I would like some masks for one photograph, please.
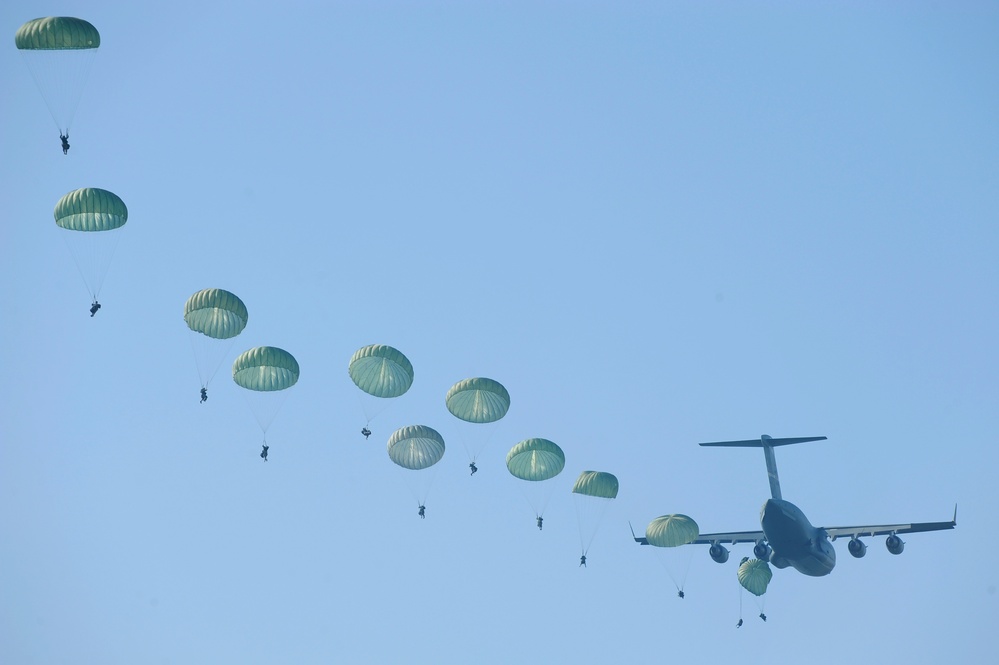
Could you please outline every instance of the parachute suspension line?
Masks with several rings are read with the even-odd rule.
[[[522,483],[520,486],[521,493],[524,498],[535,513],[535,519],[543,516],[543,510],[539,510],[539,508],[532,499],[528,493],[527,488]]]
[[[74,262],[79,274],[85,290],[90,297],[92,302],[97,300],[97,295],[91,285],[90,281],[85,273],[81,263],[81,258],[74,249],[67,234],[60,231],[59,235],[63,237],[63,241]]]
[[[766,594],[759,596],[754,596],[754,600],[757,607],[760,611],[760,619],[766,620],[764,617],[766,616],[765,611],[766,598]]]
[[[581,501],[576,501],[577,522],[579,523],[580,541],[583,555],[587,554],[598,531],[603,514],[606,509],[608,500],[599,500],[600,505],[581,507]],[[590,526],[589,533],[589,538],[587,541],[585,530],[588,522]],[[584,513],[596,513],[588,515]]]
[[[251,390],[241,390],[248,407],[253,415],[266,439],[267,432],[277,414],[281,409],[287,399],[288,390],[259,392]]]
[[[356,395],[359,407],[365,418],[365,428],[386,409],[390,405],[387,399],[375,397],[359,391]]]
[[[491,423],[478,423],[470,425],[474,430],[467,427],[463,427],[463,434],[461,437],[462,444],[470,463],[476,462],[478,458],[489,444],[496,433],[497,425],[496,421]]]
[[[63,240],[74,261],[86,289],[94,302],[99,298],[102,287],[120,239],[120,229],[99,232],[77,231],[60,231]]]
[[[660,560],[668,575],[676,587],[678,592],[683,592],[689,572],[693,551],[688,545],[683,545],[673,548],[664,548],[667,550],[661,553]],[[662,559],[669,558],[669,564]]]
[[[229,354],[236,339],[236,335],[226,340],[215,339],[194,330],[189,330],[189,336],[192,351],[202,388],[207,388],[218,372],[223,362]]]
[[[368,413],[368,409],[363,400],[359,392],[357,395],[357,405],[361,407],[361,411],[364,415],[364,426],[366,427],[371,424],[371,419],[375,416],[373,416]]]
[[[190,345],[191,343],[192,356],[194,357],[196,368],[198,372],[201,388],[207,389],[207,382],[202,372],[197,351],[195,338],[189,334]]]
[[[411,494],[419,506],[425,506],[427,500],[431,489],[436,478],[437,468],[437,464],[430,467],[416,471],[403,469],[407,486]]]
[[[536,518],[543,517],[554,491],[555,484],[548,481],[526,481],[526,483],[520,483],[520,489],[522,494],[534,512]]]
[[[95,257],[97,261],[95,264],[95,282],[94,295],[95,299],[99,296],[102,289],[104,280],[106,276],[120,240],[120,229],[104,233],[110,233],[114,237],[108,238],[107,246],[106,250],[97,242],[93,243],[95,247]],[[102,255],[106,251],[106,256]]]
[[[60,136],[69,134],[69,121],[66,128],[61,127],[57,118],[57,114],[50,100],[49,95],[43,92],[42,97],[53,121],[60,133]],[[36,72],[36,68],[32,64],[24,50],[20,51],[22,58],[36,86],[40,91],[44,91],[43,83]]]
[[[766,594],[764,594],[757,596],[753,593],[754,603],[760,611],[759,618],[764,621],[766,621],[765,605],[766,603]],[[747,591],[744,587],[740,586],[739,591],[739,618],[742,622],[743,614],[743,601],[744,595]]]
[[[21,56],[36,86],[40,92],[49,114],[61,135],[68,135],[74,117],[91,72],[94,60],[99,49],[71,50],[20,50]]]
[[[683,591],[683,587],[687,580],[687,576],[686,571],[681,572],[674,572],[671,565],[665,564],[667,563],[661,559],[665,556],[673,556],[674,552],[663,552],[660,556],[660,562],[665,569],[670,580],[676,588],[677,591]]]

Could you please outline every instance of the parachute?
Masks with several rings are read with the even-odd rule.
[[[574,494],[606,499],[613,499],[617,497],[619,486],[618,479],[612,474],[606,472],[588,471],[584,471],[578,478],[572,490]]]
[[[514,477],[531,483],[524,490],[525,496],[533,509],[540,529],[542,523],[541,519],[546,508],[553,488],[551,483],[541,483],[555,477],[564,469],[565,457],[561,448],[552,441],[541,438],[531,438],[522,441],[511,448],[506,457],[507,468]]]
[[[743,557],[737,572],[738,579],[742,588],[753,594],[755,603],[760,611],[759,617],[766,622],[765,606],[766,602],[765,592],[773,574],[767,561],[754,558]],[[742,611],[742,595],[740,591],[740,622]]]
[[[445,398],[447,408],[450,413],[460,420],[478,425],[484,425],[496,422],[505,416],[510,406],[510,395],[503,385],[492,379],[482,377],[465,379],[454,384],[448,391]],[[483,431],[478,431],[475,436],[463,436],[462,442],[471,463],[474,463],[494,431],[492,426]]]
[[[582,555],[586,555],[591,545],[601,521],[610,501],[617,497],[619,486],[618,479],[612,473],[593,471],[583,471],[577,479],[572,490],[574,495],[579,526]]]
[[[285,391],[296,383],[300,374],[299,364],[291,354],[277,347],[263,346],[249,349],[235,359],[232,369],[233,379],[235,383],[246,390],[245,395],[263,433],[265,444],[267,430],[283,404],[287,394]]]
[[[281,391],[291,387],[297,382],[300,372],[299,365],[293,356],[285,350],[276,347],[262,346],[247,350],[235,360],[233,366],[233,378],[237,385],[252,391],[265,392]]]
[[[96,53],[101,43],[101,36],[93,25],[82,19],[70,17],[46,17],[28,21],[18,29],[15,35],[15,44],[20,51],[38,87],[61,134],[67,135]]]
[[[191,332],[191,341],[202,387],[206,388],[230,350],[235,339],[243,330],[247,324],[248,314],[245,304],[234,294],[222,289],[209,288],[196,292],[186,302],[184,308],[184,319]]]
[[[404,354],[391,346],[379,344],[373,344],[358,349],[351,358],[348,367],[348,374],[355,385],[375,400],[362,400],[362,408],[365,413],[366,425],[370,423],[386,405],[385,400],[401,396],[408,391],[414,381],[414,372],[412,364]]]
[[[692,518],[681,514],[662,515],[651,521],[646,530],[646,541],[656,548],[662,562],[682,598],[687,574],[692,556],[691,548],[681,547],[696,540],[699,534],[699,527]]]
[[[464,421],[481,424],[494,422],[502,418],[507,412],[510,406],[510,396],[506,389],[497,381],[486,378],[471,378],[456,383],[449,390],[446,396],[446,404],[449,411],[456,417]]]
[[[438,462],[443,457],[445,450],[445,444],[443,439],[437,431],[427,426],[418,425],[404,427],[395,431],[388,440],[387,449],[390,459],[402,468],[417,471],[429,468]]]
[[[441,435],[431,427],[420,425],[402,427],[395,431],[388,440],[387,447],[388,456],[396,465],[406,471],[406,480],[419,506],[424,506],[435,475],[433,467],[441,460],[445,452],[445,442]]]
[[[66,242],[91,297],[96,301],[118,242],[120,230],[128,220],[127,208],[122,199],[112,192],[97,188],[81,188],[68,193],[57,202],[54,211],[55,223],[66,232],[60,233]]]
[[[561,448],[552,441],[541,438],[531,438],[516,444],[508,453],[506,460],[508,469],[513,476],[526,481],[543,481],[555,477],[563,470],[565,463],[565,457]]]
[[[693,542],[699,534],[699,528],[695,521],[686,515],[678,514],[660,516],[648,524],[646,532],[646,539],[650,545],[662,548],[673,548]]]
[[[761,596],[766,592],[768,585],[772,578],[773,574],[769,566],[768,562],[758,559],[750,559],[747,557],[742,560],[737,573],[740,585],[755,596]]]

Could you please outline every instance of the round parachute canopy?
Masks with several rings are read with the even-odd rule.
[[[601,498],[613,499],[617,497],[619,486],[618,479],[612,474],[606,472],[590,471],[584,471],[579,476],[572,490],[572,493]]]
[[[70,50],[95,49],[100,46],[100,36],[96,28],[86,20],[70,17],[46,17],[28,21],[17,30],[15,37],[16,47],[21,50]]]
[[[740,565],[737,573],[740,584],[748,591],[756,596],[760,596],[765,593],[768,585],[772,578],[773,574],[767,562],[759,559],[753,559],[745,558]]]
[[[391,398],[400,396],[408,391],[414,380],[413,366],[406,356],[392,346],[373,344],[362,348],[356,351],[349,362],[348,372],[353,382],[363,391],[376,397]]]
[[[55,207],[54,214],[56,224],[61,228],[74,231],[93,232],[108,231],[120,228],[126,223],[128,216],[127,208],[121,198],[109,191],[96,188],[82,188],[68,193],[61,198]]]
[[[403,427],[395,431],[388,440],[387,449],[390,459],[396,464],[406,469],[415,470],[420,470],[433,466],[443,457],[445,450],[445,444],[443,439],[437,431],[427,426],[418,425]]]
[[[64,149],[68,151],[69,130],[101,41],[100,35],[93,25],[81,19],[69,17],[47,17],[29,21],[19,28],[15,36],[15,43],[39,90],[65,144]]]
[[[240,386],[250,390],[266,392],[283,390],[291,387],[297,382],[300,372],[298,362],[289,352],[276,347],[262,346],[248,350],[235,359],[233,366],[233,379]]]
[[[561,448],[552,441],[541,438],[531,438],[520,442],[511,448],[506,459],[507,466],[511,474],[520,479],[530,481],[541,481],[553,478],[563,470],[565,463],[565,457]]]
[[[681,546],[693,542],[699,536],[699,527],[693,519],[685,515],[679,514],[672,514],[658,517],[649,524],[646,531],[646,537],[649,544],[658,547],[668,548]]]
[[[184,319],[191,330],[215,339],[230,339],[240,334],[247,324],[248,313],[244,303],[236,296],[227,290],[211,288],[202,290],[192,295],[184,305]]]
[[[457,382],[451,387],[446,396],[447,409],[456,417],[467,422],[478,423],[490,423],[501,419],[508,411],[510,404],[510,396],[505,387],[495,380],[484,378],[471,378]]]

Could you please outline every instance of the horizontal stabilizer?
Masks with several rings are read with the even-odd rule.
[[[772,446],[778,446],[824,440],[828,437],[823,436],[817,437],[773,438],[764,434],[760,439],[700,443],[699,445],[704,446],[731,447],[755,447],[760,448],[765,445]]]

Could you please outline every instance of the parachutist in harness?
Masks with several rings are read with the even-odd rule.
[[[426,510],[425,506],[421,504],[419,507],[418,513],[421,518],[421,519],[425,519],[425,510]]]
[[[60,139],[62,144],[62,148],[64,155],[68,154],[68,151],[70,147],[68,140],[68,132],[65,134],[60,134]]]
[[[683,590],[679,590],[678,593],[678,597],[682,599],[685,597],[684,591]]]
[[[90,316],[93,318],[96,313],[101,307],[100,303],[95,299],[90,308]]]
[[[260,457],[266,462],[268,458],[268,451],[269,447],[265,444],[263,444],[261,454],[260,452]]]
[[[759,616],[765,622],[767,621],[767,617],[766,616],[762,611]]]
[[[202,387],[200,391],[201,399],[201,403],[204,403],[208,399],[206,387]]]
[[[743,624],[743,619],[740,618],[737,623],[736,627],[738,628],[742,626]]]
[[[543,517],[538,515],[537,520],[537,526],[539,530],[542,530],[543,526]]]
[[[580,558],[580,564],[578,564],[582,567],[587,567],[585,554],[582,554]]]
[[[471,469],[470,475],[474,475],[477,471],[478,470],[476,464],[472,461],[469,465],[470,471]]]
[[[371,435],[371,431],[366,427],[363,427],[361,431],[361,432],[367,440],[370,435]]]

